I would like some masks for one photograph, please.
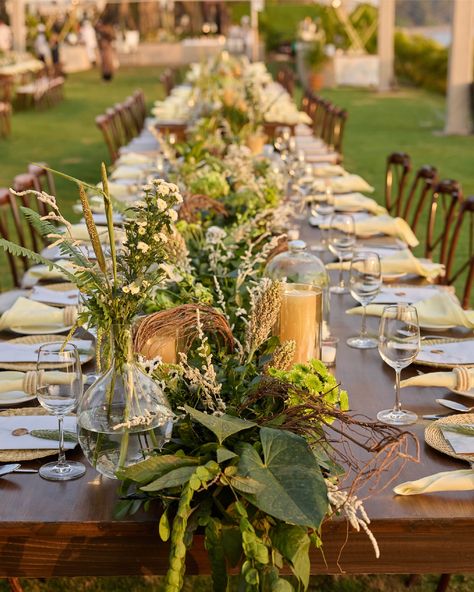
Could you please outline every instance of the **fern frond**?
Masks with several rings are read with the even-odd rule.
[[[59,232],[58,231],[57,227],[47,220],[42,220],[40,214],[32,209],[21,205],[20,209],[27,219],[38,233],[40,233],[43,237],[47,237],[50,234]]]
[[[75,275],[56,263],[27,248],[23,247],[5,239],[0,239],[0,247],[14,256],[19,257],[25,257],[35,262],[35,263],[44,265],[51,269],[57,269],[63,273],[72,283],[77,283],[77,279]]]

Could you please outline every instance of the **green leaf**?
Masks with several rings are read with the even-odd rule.
[[[195,409],[189,406],[185,405],[185,410],[192,418],[215,434],[220,444],[228,437],[244,430],[256,427],[255,423],[225,414],[220,417],[206,414]]]
[[[240,446],[242,450],[238,467],[240,477],[249,477],[261,484],[261,490],[253,495],[242,492],[243,496],[261,510],[287,523],[318,529],[327,511],[328,503],[326,486],[316,459],[303,438],[292,433],[270,428],[261,428],[260,434],[263,450],[263,460],[252,445],[245,443]]]
[[[117,471],[117,477],[122,480],[129,480],[140,483],[144,483],[149,482],[153,479],[157,479],[168,472],[180,467],[198,465],[199,463],[198,459],[191,457],[172,455],[155,455],[141,462],[126,468]]]
[[[149,492],[157,491],[168,488],[177,487],[185,484],[189,480],[197,468],[193,465],[191,466],[183,466],[167,472],[159,478],[140,488],[142,491]]]
[[[232,458],[238,457],[236,456],[238,455],[225,447],[221,446],[217,449],[217,461],[218,463],[222,463]]]
[[[165,542],[169,540],[171,530],[170,527],[167,511],[165,510],[162,514],[159,523],[159,533],[161,540]]]
[[[237,490],[244,493],[251,494],[256,494],[262,489],[262,485],[257,481],[248,477],[244,477],[237,475],[236,476],[232,476],[229,480],[232,487]]]
[[[213,587],[214,592],[220,592],[226,590],[228,581],[224,549],[222,538],[222,523],[218,520],[214,518],[210,518],[205,530],[205,547],[208,552],[211,565],[211,571]]]
[[[222,530],[222,543],[225,556],[230,566],[235,567],[239,563],[242,556],[242,537],[240,528],[233,526],[224,526]]]
[[[309,586],[310,564],[309,556],[310,540],[306,528],[284,524],[280,524],[271,530],[270,536],[273,544],[290,565],[295,576],[299,579],[305,589]]]

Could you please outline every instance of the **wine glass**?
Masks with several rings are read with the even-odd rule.
[[[351,262],[349,277],[349,286],[351,295],[363,306],[363,312],[360,335],[347,339],[347,344],[351,347],[359,349],[367,349],[376,348],[378,344],[377,339],[368,336],[366,329],[366,306],[373,300],[380,290],[382,281],[381,270],[381,264],[379,254],[372,252],[358,252],[354,256]]]
[[[335,209],[334,201],[334,197],[330,183],[326,183],[325,192],[319,195],[313,203],[311,209],[311,215],[319,219],[320,220],[319,225],[321,237],[321,241],[313,246],[314,250],[321,251],[325,251],[327,248],[327,233],[331,217],[334,213]]]
[[[79,356],[77,349],[72,343],[54,342],[41,345],[38,350],[37,365],[38,376],[37,397],[42,407],[50,413],[58,417],[59,429],[59,454],[58,461],[45,464],[40,468],[39,473],[42,478],[54,481],[63,481],[76,479],[84,475],[86,468],[82,463],[74,461],[66,461],[64,447],[64,432],[63,425],[64,415],[72,411],[76,406],[83,389],[81,368]]]
[[[400,374],[402,369],[410,365],[418,354],[420,346],[420,331],[417,312],[415,306],[398,304],[385,307],[381,319],[379,333],[379,352],[383,360],[390,366],[395,369],[396,375],[395,394],[395,403],[393,408],[381,411],[377,414],[377,418],[382,422],[393,425],[408,425],[416,422],[417,416],[414,412],[403,410],[400,401]]]
[[[339,284],[330,288],[331,293],[342,294],[347,292],[344,282],[343,275],[343,260],[351,260],[355,244],[355,226],[353,216],[346,214],[335,214],[331,216],[329,223],[329,250],[338,257],[340,266],[339,280]]]

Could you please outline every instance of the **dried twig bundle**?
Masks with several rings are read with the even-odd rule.
[[[203,194],[195,194],[193,195],[189,195],[185,197],[178,213],[179,219],[188,222],[197,222],[199,212],[205,210],[212,211],[227,218],[228,214],[226,207],[218,201]]]
[[[266,263],[268,264],[275,256],[281,253],[288,251],[288,239],[287,235],[282,235],[278,237],[278,241],[276,245],[269,253],[267,257]]]
[[[199,334],[198,325],[198,314],[203,332],[210,332],[223,342],[224,346],[233,352],[234,338],[228,322],[224,315],[213,308],[202,304],[186,304],[177,307],[157,312],[143,318],[136,329],[134,336],[134,349],[146,357],[150,347],[150,340],[158,339],[163,341],[167,339],[179,339],[181,351],[186,352]]]

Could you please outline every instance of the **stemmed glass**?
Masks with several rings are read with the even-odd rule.
[[[358,252],[354,256],[351,262],[349,278],[349,286],[351,295],[363,306],[363,312],[360,335],[347,339],[347,344],[351,347],[359,349],[367,349],[376,348],[378,344],[377,339],[368,336],[366,329],[366,306],[373,300],[380,290],[382,281],[381,268],[381,262],[378,254],[371,252]]]
[[[351,260],[355,244],[355,226],[353,216],[346,214],[334,214],[331,218],[329,224],[329,250],[338,257],[340,266],[339,280],[339,284],[330,288],[331,293],[343,294],[347,291],[344,283],[343,274],[343,260]]]
[[[398,304],[385,307],[381,319],[379,333],[379,352],[383,360],[390,366],[395,369],[396,375],[395,394],[395,403],[393,408],[381,411],[377,414],[377,418],[382,422],[393,425],[408,425],[416,422],[417,416],[414,412],[403,410],[400,401],[400,378],[401,370],[411,364],[417,356],[420,346],[420,331],[417,312],[414,306]]]
[[[334,196],[330,182],[326,182],[325,191],[323,194],[318,195],[311,208],[311,215],[320,219],[319,228],[320,228],[321,238],[320,242],[314,245],[313,249],[317,251],[325,251],[327,247],[327,237],[326,237],[329,221],[334,213],[335,209]]]
[[[42,478],[54,481],[63,481],[76,479],[82,476],[86,470],[82,463],[73,461],[66,461],[64,447],[64,432],[63,425],[64,415],[70,412],[75,408],[82,393],[82,375],[79,354],[77,348],[72,344],[65,344],[61,342],[54,342],[42,345],[38,350],[37,365],[38,376],[37,397],[42,407],[50,413],[58,417],[59,429],[59,454],[58,461],[45,464],[40,468],[39,473]]]

